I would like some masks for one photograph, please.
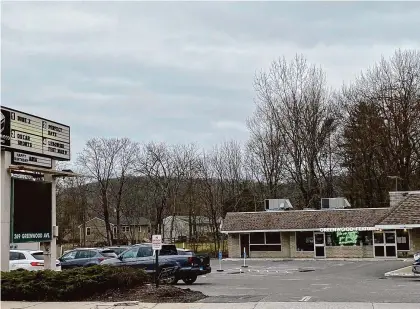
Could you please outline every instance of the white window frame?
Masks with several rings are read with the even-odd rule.
[[[122,232],[127,233],[125,232],[130,232],[130,226],[122,226],[121,228]]]
[[[115,237],[117,233],[117,227],[115,226],[113,226],[113,233]]]
[[[86,227],[85,231],[85,235],[88,236],[92,235],[91,234],[91,227]]]

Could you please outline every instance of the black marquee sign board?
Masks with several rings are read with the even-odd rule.
[[[14,178],[12,182],[11,232],[11,236],[10,243],[16,243],[41,242],[52,240],[52,184],[47,182],[26,180]]]
[[[51,165],[49,160],[45,160],[45,158],[66,161],[70,161],[70,127],[59,123],[2,106],[1,109],[1,148],[5,150],[15,151],[12,159],[14,163],[19,163],[43,167]]]

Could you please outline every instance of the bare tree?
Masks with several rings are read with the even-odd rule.
[[[171,187],[175,173],[173,166],[173,158],[166,144],[149,143],[143,146],[142,150],[137,157],[136,165],[136,169],[139,174],[147,178],[150,184],[150,196],[151,204],[155,206],[153,208],[154,212],[155,233],[162,234],[163,230],[162,226],[164,213],[167,213],[170,201]]]
[[[335,131],[336,112],[333,104],[329,99],[329,91],[326,85],[326,78],[322,69],[309,65],[303,56],[296,56],[293,61],[287,62],[285,58],[281,58],[273,62],[268,72],[262,72],[255,77],[255,88],[258,106],[256,116],[262,113],[266,115],[265,120],[271,122],[267,127],[274,129],[273,139],[286,155],[284,167],[290,179],[299,187],[304,207],[315,207],[322,190],[321,176],[326,173],[319,173],[323,166],[320,161],[324,159],[324,152],[328,151],[327,142],[329,137]]]
[[[366,71],[353,83],[348,87],[343,88],[340,99],[345,115],[342,144],[342,159],[349,175],[345,187],[351,196],[362,206],[373,206],[379,203],[387,204],[388,196],[385,188],[391,189],[389,176],[396,176],[400,178],[399,189],[406,190],[420,186],[420,55],[420,51],[402,51],[398,50],[389,60],[382,58],[382,60]]]
[[[119,157],[121,156],[121,152],[127,143],[127,139],[109,138],[95,138],[88,141],[85,147],[78,157],[77,161],[84,172],[85,173],[92,176],[98,183],[102,209],[106,227],[107,241],[111,246],[114,237],[110,222],[110,199],[112,180],[117,177],[116,172]]]
[[[137,152],[139,151],[138,144],[134,142],[127,138],[120,139],[120,149],[116,157],[115,164],[115,180],[111,184],[111,190],[114,194],[115,198],[115,208],[114,208],[116,219],[116,233],[115,237],[119,243],[120,242],[121,230],[121,218],[123,210],[123,202],[124,194],[126,194],[127,184],[127,180],[130,176],[132,177],[134,172]],[[134,222],[133,218],[130,218],[129,222]]]

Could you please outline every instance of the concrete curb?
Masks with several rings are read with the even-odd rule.
[[[411,266],[407,266],[393,271],[388,272],[383,275],[386,277],[390,277],[409,278],[420,278],[420,275],[412,273],[413,272],[408,272],[404,271],[407,269],[411,269]]]
[[[245,260],[250,261],[370,261],[374,262],[381,261],[403,261],[405,262],[411,259],[407,258],[317,258],[319,259],[311,258],[248,258]],[[243,261],[243,258],[228,258],[221,260],[224,261],[231,261],[229,262]]]

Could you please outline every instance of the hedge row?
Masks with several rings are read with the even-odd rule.
[[[31,271],[19,270],[1,273],[1,299],[5,301],[9,300],[28,301],[76,301],[86,299],[94,295],[100,294],[113,289],[125,290],[140,286],[146,283],[149,279],[148,275],[142,270],[131,268],[126,268],[106,266],[92,266],[94,267],[76,268],[74,270],[58,271],[44,270],[46,271]]]

